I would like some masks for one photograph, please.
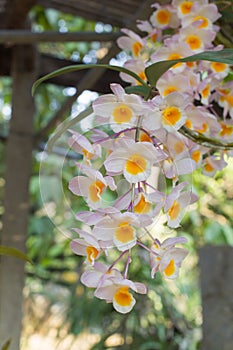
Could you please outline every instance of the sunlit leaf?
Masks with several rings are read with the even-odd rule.
[[[22,260],[29,262],[32,264],[33,263],[29,257],[25,254],[19,250],[18,249],[6,246],[2,246],[1,244],[0,249],[0,255],[5,255],[15,257]]]
[[[85,65],[71,65],[54,71],[46,75],[39,79],[33,84],[32,91],[32,95],[34,95],[35,91],[40,84],[45,81],[54,77],[64,74],[72,72],[86,69],[99,68],[112,70],[120,72],[122,72],[131,76],[135,79],[141,84],[147,88],[149,95],[150,89],[144,80],[143,80],[135,73],[123,67],[109,65],[107,64],[87,64]]]
[[[187,57],[179,59],[173,60],[160,61],[153,64],[146,68],[145,73],[149,83],[153,86],[155,86],[159,78],[169,69],[174,65],[178,63],[187,62],[193,62],[201,60],[216,62],[219,62],[228,64],[233,65],[233,49],[222,49],[224,50],[216,51],[208,51],[200,53]]]

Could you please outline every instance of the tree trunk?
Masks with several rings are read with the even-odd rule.
[[[205,350],[232,350],[233,348],[233,280],[232,276],[233,256],[233,248],[225,246],[221,247],[206,246],[200,250],[201,287],[202,291],[203,319],[203,340],[202,349]]]
[[[33,115],[34,111],[33,100],[31,94],[31,88],[32,84],[35,80],[35,56],[33,47],[29,46],[16,46],[13,53],[12,64],[12,116],[10,124],[10,131],[7,145],[6,146],[6,172],[5,177],[6,183],[4,197],[4,206],[3,227],[0,238],[0,244],[16,248],[25,251],[25,243],[28,223],[29,201],[29,183],[31,172],[33,140]],[[2,256],[0,259],[0,345],[11,337],[11,343],[10,350],[19,350],[22,314],[22,304],[23,298],[22,294],[24,283],[24,263],[16,258]]]

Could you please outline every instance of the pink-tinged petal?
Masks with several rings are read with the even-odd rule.
[[[131,189],[117,199],[114,205],[114,207],[120,210],[123,210],[128,208],[130,204],[132,196],[131,191]]]
[[[93,181],[88,178],[83,176],[76,176],[69,182],[69,186],[68,187],[70,191],[76,195],[81,196],[85,196],[85,198],[88,194],[88,187],[91,183]]]
[[[112,240],[115,229],[117,225],[117,222],[116,222],[112,219],[108,217],[105,217],[99,221],[95,226],[93,229],[93,233],[96,238],[105,241]]]
[[[98,285],[100,279],[102,275],[103,274],[99,271],[93,270],[88,270],[84,272],[81,277],[81,283],[90,288],[96,288]]]
[[[105,160],[104,165],[109,175],[118,175],[122,173],[125,156],[125,152],[121,151],[113,151],[109,157]]]
[[[175,163],[176,171],[178,175],[183,175],[192,173],[196,168],[196,164],[195,161],[189,158],[186,158],[175,161]]]
[[[104,213],[99,212],[95,212],[85,211],[84,212],[80,212],[76,214],[76,219],[80,221],[86,223],[86,224],[91,226],[96,224],[104,215]]]
[[[78,255],[85,256],[86,256],[87,252],[86,254],[86,249],[88,246],[88,244],[82,239],[77,239],[73,240],[70,244],[70,247],[73,252]]]
[[[162,247],[167,249],[170,248],[174,247],[176,244],[180,244],[187,243],[188,240],[184,237],[171,237],[173,238],[168,238],[162,242]]]
[[[96,181],[96,180],[101,181],[106,187],[106,183],[103,176],[99,171],[92,168],[84,164],[76,163],[77,166],[83,174],[84,174],[88,177]]]
[[[86,150],[91,153],[92,151],[93,153],[93,149],[91,144],[86,137],[82,135],[75,131],[71,130],[68,131],[72,133],[72,135],[71,139],[76,143],[82,148]]]
[[[124,89],[120,84],[119,84],[114,83],[110,84],[110,87],[115,96],[117,97],[118,101],[123,101],[124,99],[124,97],[126,93]]]
[[[142,283],[138,282],[134,282],[135,288],[136,288],[136,292],[140,294],[145,294],[147,293],[147,289],[145,285]]]
[[[81,237],[85,240],[87,244],[92,246],[99,250],[100,248],[98,243],[95,237],[91,234],[87,232],[77,228],[73,228],[74,231],[78,233],[80,237]]]
[[[118,188],[117,187],[113,178],[114,177],[109,176],[105,176],[104,178],[108,187],[113,191],[114,191]]]
[[[108,302],[112,302],[113,298],[116,288],[113,284],[109,284],[111,285],[104,286],[97,288],[94,294],[97,298],[106,300]]]

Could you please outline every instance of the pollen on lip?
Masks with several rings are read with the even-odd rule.
[[[105,186],[102,182],[97,180],[97,181],[94,182],[90,184],[89,189],[89,193],[90,199],[94,202],[98,202],[100,200],[100,196],[102,193],[105,187]]]
[[[181,208],[180,204],[176,201],[174,201],[173,205],[171,207],[168,212],[169,217],[173,220],[175,220],[178,216],[180,212]]]
[[[86,159],[91,160],[93,158],[94,154],[94,153],[89,152],[85,149],[82,149],[83,153],[83,155],[84,155]]]
[[[223,136],[230,136],[233,132],[233,126],[224,124],[225,123],[221,123],[221,128],[220,135]]]
[[[167,59],[170,60],[175,60],[183,58],[179,53],[171,53],[168,57]],[[182,63],[178,63],[176,64],[171,68],[176,68],[182,65]]]
[[[89,246],[86,248],[87,258],[90,263],[91,263],[95,260],[98,255],[99,252],[98,251],[95,247],[91,246]]]
[[[150,142],[151,144],[152,140],[151,137],[146,133],[145,132],[141,132],[139,137],[139,141],[142,142]]]
[[[129,159],[126,162],[126,163],[125,167],[127,172],[132,175],[136,175],[145,171],[147,166],[147,161],[139,154],[133,154],[135,155],[131,155]]]
[[[124,104],[120,104],[113,110],[112,115],[115,122],[120,124],[122,123],[126,123],[130,121],[132,119],[133,113],[131,108]]]
[[[118,227],[115,232],[115,236],[118,241],[122,243],[126,243],[132,241],[134,238],[134,228],[127,222],[122,222],[122,223],[118,225]]]
[[[173,259],[171,259],[169,263],[165,269],[164,272],[168,277],[173,275],[175,271],[175,263]]]
[[[180,10],[183,15],[185,15],[189,13],[190,13],[191,9],[192,9],[193,3],[190,1],[184,1],[180,6]]]
[[[193,21],[199,21],[201,22],[199,26],[197,28],[201,29],[202,28],[207,28],[209,24],[208,19],[206,17],[202,16],[196,16]]]
[[[201,155],[200,151],[199,150],[195,150],[192,154],[192,158],[197,164],[199,162]]]
[[[208,84],[201,92],[203,98],[207,98],[209,96],[210,92],[210,85]]]
[[[183,142],[179,141],[174,144],[174,149],[177,154],[179,154],[183,152],[185,147]]]
[[[165,25],[169,23],[171,16],[170,12],[164,9],[157,11],[157,14],[156,15],[158,23],[162,25]]]
[[[175,125],[181,118],[181,113],[179,109],[177,107],[173,106],[171,107],[169,107],[165,108],[163,112],[162,111],[163,117],[163,123],[166,125]]]
[[[204,167],[205,171],[210,173],[214,171],[215,170],[213,166],[208,162],[207,162]]]
[[[164,90],[163,94],[165,98],[168,94],[169,94],[173,92],[176,92],[177,90],[178,89],[174,86],[169,86]]]
[[[200,48],[202,44],[202,42],[198,36],[194,35],[189,35],[186,39],[186,43],[189,45],[192,50],[196,50]]]
[[[139,57],[138,56],[143,46],[142,45],[140,42],[135,42],[133,45],[132,50],[135,57]]]
[[[211,62],[211,67],[215,72],[220,73],[218,72],[223,72],[227,67],[228,66],[224,63],[218,62],[213,62],[212,64]]]
[[[140,198],[138,202],[134,207],[134,212],[138,214],[145,214],[149,212],[151,208],[151,203],[146,201],[145,197],[141,192],[140,197]]]
[[[230,96],[226,96],[225,99],[229,104],[232,108],[233,106],[233,95],[228,95]]]
[[[115,302],[119,305],[123,307],[130,306],[133,300],[132,296],[129,292],[129,288],[125,286],[124,286],[122,287],[121,287],[115,292],[114,297]]]

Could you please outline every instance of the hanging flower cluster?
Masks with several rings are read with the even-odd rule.
[[[151,277],[158,273],[169,279],[177,278],[183,259],[187,256],[187,250],[179,246],[187,242],[184,237],[168,238],[161,242],[153,233],[153,223],[162,211],[166,216],[168,228],[177,228],[188,205],[197,200],[186,182],[182,181],[182,175],[190,174],[199,167],[205,174],[211,176],[226,165],[227,151],[210,148],[205,140],[217,139],[223,142],[233,142],[233,82],[224,82],[224,78],[229,74],[230,66],[226,63],[201,61],[177,63],[159,79],[155,89],[151,89],[150,96],[141,96],[140,87],[147,84],[145,68],[156,62],[183,58],[208,50],[217,51],[222,48],[213,44],[218,28],[214,23],[220,16],[217,7],[206,0],[192,1],[173,0],[170,5],[153,4],[154,11],[148,21],[138,21],[138,28],[147,35],[142,37],[127,28],[122,30],[125,35],[118,39],[118,46],[132,55],[123,67],[137,74],[138,79],[124,72],[120,73],[122,79],[131,84],[132,90],[128,92],[119,84],[111,84],[112,93],[101,96],[94,101],[93,105],[96,127],[89,131],[87,137],[70,129],[69,147],[83,156],[83,163],[77,163],[78,175],[70,180],[69,188],[74,195],[83,197],[90,210],[77,213],[77,219],[85,224],[85,230],[75,228],[78,237],[71,242],[71,248],[75,254],[85,256],[86,269],[81,278],[82,283],[88,287],[95,288],[94,296],[112,303],[114,308],[121,313],[128,313],[135,304],[134,293],[146,294],[146,286],[138,282],[134,282],[129,279],[129,269],[132,258],[132,251],[136,246],[147,251],[151,269]],[[153,174],[157,167],[171,185],[164,192],[159,190]],[[108,264],[113,248],[119,255]],[[215,105],[223,109],[223,116],[217,116]],[[117,268],[119,262],[124,263],[123,272]],[[115,199],[109,203],[109,192]],[[197,135],[196,139],[191,139],[190,135]],[[110,131],[106,132],[106,124]]]

